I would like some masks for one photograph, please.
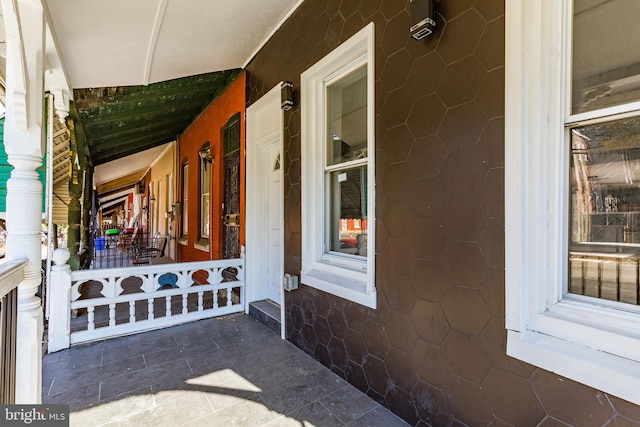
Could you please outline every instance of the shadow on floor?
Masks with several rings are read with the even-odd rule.
[[[284,340],[250,316],[236,315],[190,323],[156,331],[93,343],[46,355],[43,360],[43,404],[70,404],[72,426],[228,426],[232,425],[259,426],[407,426],[400,419],[290,343]]]

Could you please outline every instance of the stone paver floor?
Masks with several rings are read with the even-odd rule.
[[[43,404],[70,404],[70,426],[152,426],[156,427],[173,426],[368,426],[392,427],[407,425],[400,419],[290,343],[285,341],[250,316],[236,315],[215,319],[204,320],[160,330],[83,345],[43,356]]]

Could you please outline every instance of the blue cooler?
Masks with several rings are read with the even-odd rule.
[[[96,250],[104,250],[105,248],[105,237],[99,237],[94,239],[95,243],[95,246]]]

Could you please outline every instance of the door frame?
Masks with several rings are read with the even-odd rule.
[[[263,151],[274,139],[278,138],[281,161],[280,180],[280,252],[279,279],[284,276],[284,154],[283,149],[284,127],[284,114],[281,109],[280,84],[279,83],[246,110],[246,243],[245,261],[246,311],[249,312],[249,303],[267,298],[268,294],[268,285],[263,279],[266,275],[266,261],[269,248],[269,235],[268,218],[265,208],[268,204],[268,191],[269,180],[264,178],[269,176],[271,159],[264,161]],[[285,317],[284,294],[282,284],[280,290],[280,309],[281,337],[285,340]]]

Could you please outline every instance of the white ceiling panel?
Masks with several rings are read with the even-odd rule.
[[[52,0],[45,0],[59,48],[73,88],[83,88],[139,85],[210,72],[243,67],[252,56],[302,0]]]

